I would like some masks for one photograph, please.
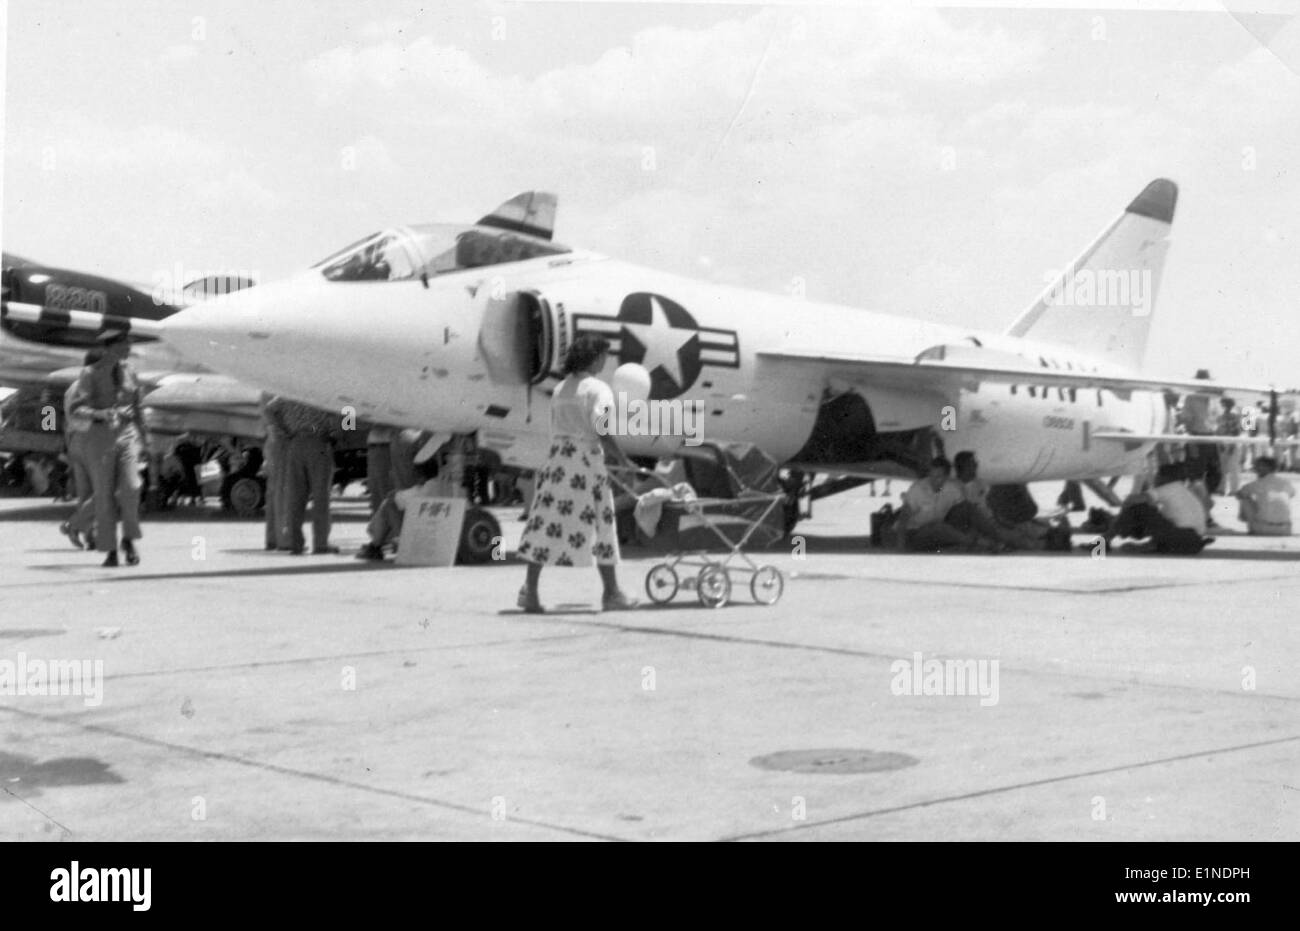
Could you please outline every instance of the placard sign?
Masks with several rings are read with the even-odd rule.
[[[465,499],[441,497],[417,497],[410,501],[405,510],[395,563],[401,565],[437,567],[451,567],[454,563],[459,544],[466,507]]]

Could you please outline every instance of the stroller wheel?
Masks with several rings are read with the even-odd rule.
[[[726,569],[719,565],[710,565],[701,570],[698,577],[698,596],[701,603],[706,607],[717,608],[726,604],[730,597],[731,591],[731,581]]]
[[[755,602],[767,605],[775,604],[783,594],[784,582],[782,573],[773,566],[765,565],[757,569],[752,576],[750,584],[751,593]]]
[[[672,600],[678,592],[679,586],[679,579],[674,569],[666,563],[662,563],[653,567],[647,574],[645,580],[645,589],[650,600],[657,604],[663,604]]]

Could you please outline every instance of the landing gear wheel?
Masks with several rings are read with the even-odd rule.
[[[499,523],[490,512],[479,508],[469,508],[465,514],[456,561],[460,564],[481,564],[492,560],[494,551],[501,539],[501,531]]]
[[[719,565],[710,565],[701,570],[698,577],[698,598],[705,607],[717,608],[726,604],[731,594],[731,582],[726,569]]]
[[[255,515],[263,503],[264,494],[262,484],[254,478],[245,477],[237,480],[231,485],[229,492],[230,503],[235,514],[241,517],[249,517]]]
[[[664,604],[672,600],[679,590],[679,581],[676,571],[670,566],[664,562],[653,567],[647,574],[645,580],[645,589],[650,600],[656,604]]]
[[[783,594],[784,580],[782,573],[774,567],[769,565],[764,565],[757,569],[752,576],[750,584],[751,594],[755,602],[766,605],[771,605],[777,602]]]

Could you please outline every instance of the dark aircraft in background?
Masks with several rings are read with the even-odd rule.
[[[259,391],[184,362],[176,352],[157,340],[156,324],[186,305],[156,301],[149,291],[117,280],[35,262],[4,252],[0,281],[4,304],[0,305],[0,386],[15,392],[5,401],[6,429],[0,431],[0,450],[49,452],[61,448],[62,395],[83,366],[85,357],[105,331],[126,331],[133,344],[133,363],[146,389],[151,433],[176,434],[187,431],[252,438],[261,434],[257,413]],[[184,294],[197,298],[221,288],[232,290],[253,284],[246,279],[218,281],[203,279],[186,287]],[[54,426],[46,415],[51,405],[58,421]]]

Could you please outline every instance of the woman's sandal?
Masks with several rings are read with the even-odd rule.
[[[524,613],[533,614],[544,614],[545,610],[538,597],[535,593],[530,596],[526,588],[521,588],[518,595],[517,602],[517,606],[522,609]]]
[[[620,591],[616,596],[612,597],[606,596],[602,598],[602,611],[626,610],[635,609],[639,604],[638,600],[630,597]]]

